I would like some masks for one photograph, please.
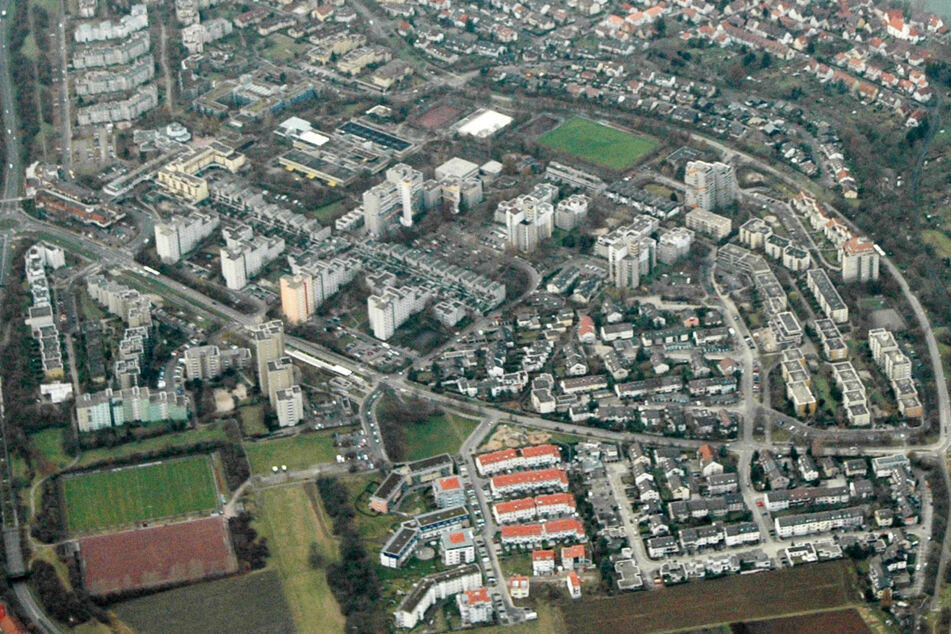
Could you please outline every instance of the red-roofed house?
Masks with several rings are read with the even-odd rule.
[[[505,525],[500,527],[501,542],[505,545],[515,546],[533,544],[540,544],[544,538],[544,525],[535,523],[537,524],[527,524]]]
[[[551,488],[558,488],[562,491],[567,491],[568,483],[566,472],[562,469],[543,469],[496,476],[490,479],[490,488],[493,496],[502,497],[529,490]]]
[[[593,319],[589,316],[584,314],[579,317],[579,323],[577,331],[579,341],[588,344],[592,344],[596,342],[596,331]]]
[[[0,603],[0,631],[4,634],[25,634],[27,631],[12,614],[8,610],[5,604]]]
[[[538,517],[549,517],[563,515],[574,514],[576,507],[576,502],[574,496],[570,493],[557,493],[553,494],[540,495],[535,498],[535,507]]]
[[[581,599],[581,582],[580,578],[574,570],[571,570],[566,578],[566,583],[569,594],[572,599]]]
[[[480,475],[485,476],[516,468],[520,464],[521,460],[515,448],[502,450],[480,455],[476,457],[475,462]]]
[[[512,575],[509,579],[509,593],[513,599],[524,599],[529,597],[530,593],[530,582],[529,577],[522,575]]]
[[[548,521],[544,525],[544,531],[546,539],[553,540],[558,540],[571,538],[583,541],[587,539],[585,532],[583,523],[578,518],[568,518]]]
[[[481,623],[486,623],[491,621],[493,616],[492,602],[485,587],[481,587],[473,590],[467,590],[458,594],[456,600],[462,619],[462,624],[465,626]]]
[[[555,569],[555,552],[552,550],[537,550],[532,552],[532,568],[534,576],[549,575],[554,573]]]
[[[587,557],[586,548],[582,543],[561,548],[561,565],[566,570],[571,570],[582,569],[590,565],[590,561]]]
[[[520,453],[523,460],[521,466],[527,468],[534,468],[561,463],[561,455],[558,447],[551,444],[543,444],[524,447],[520,448]]]
[[[517,500],[502,502],[493,505],[493,516],[498,524],[504,524],[536,519],[536,504],[534,498],[523,498]]]

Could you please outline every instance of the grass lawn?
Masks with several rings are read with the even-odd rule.
[[[330,532],[331,522],[324,512],[317,496],[316,512],[311,498],[302,486],[289,486],[262,490],[257,529],[267,538],[271,553],[268,566],[277,570],[286,600],[298,632],[305,633],[343,632],[344,618],[328,586],[325,571],[312,569],[307,561],[311,545],[316,542],[327,563],[338,560],[337,544]]]
[[[266,434],[268,430],[264,422],[264,407],[261,403],[238,408],[238,414],[242,431],[245,436],[250,436]]]
[[[514,552],[501,558],[500,563],[504,575],[508,576],[515,575],[523,575],[532,576],[532,561],[530,552]]]
[[[108,316],[105,312],[89,295],[85,290],[81,290],[79,298],[79,307],[83,319],[87,321],[98,321]]]
[[[100,529],[127,526],[141,521],[215,509],[218,504],[217,491],[208,456],[194,456],[186,458],[66,477],[62,482],[68,527],[71,534],[92,532]]]
[[[631,166],[639,159],[657,147],[658,143],[650,137],[637,135],[597,123],[581,117],[573,117],[537,140],[540,145],[599,166],[615,170],[622,170]]]
[[[227,440],[226,432],[221,425],[214,426],[163,435],[139,441],[128,443],[111,448],[103,448],[86,451],[81,454],[79,464],[86,465],[106,459],[126,456],[135,453],[159,450],[169,447],[193,444],[206,441]]]
[[[263,56],[276,63],[285,62],[289,61],[307,49],[309,45],[298,43],[288,36],[279,33],[273,35],[268,38],[268,46],[260,52]]]
[[[400,522],[401,518],[391,515],[383,515],[370,510],[368,506],[370,496],[382,480],[371,475],[349,476],[340,478],[340,482],[345,486],[350,494],[351,504],[355,510],[354,522],[368,550],[379,549],[389,531]]]
[[[344,199],[340,199],[321,206],[308,214],[312,216],[323,224],[328,224],[334,220],[344,211]]]
[[[30,439],[42,457],[43,461],[38,470],[45,475],[66,466],[72,459],[63,452],[63,428],[49,428],[30,435]]]
[[[935,230],[926,230],[921,232],[923,240],[933,248],[939,257],[951,257],[951,238],[943,232]]]
[[[294,625],[290,617],[290,610],[284,598],[279,574],[271,568],[246,574],[176,589],[121,603],[114,608],[121,620],[140,634],[163,634],[169,632],[201,632],[205,634],[278,634],[293,631]]]
[[[330,430],[312,433],[304,433],[293,436],[271,440],[244,443],[253,474],[265,474],[271,471],[272,466],[286,465],[289,471],[294,471],[304,469],[320,463],[334,463],[337,451],[333,444],[333,433],[349,430],[349,427],[336,430]]]
[[[456,454],[463,442],[475,429],[478,425],[479,421],[448,413],[440,413],[425,420],[407,427],[406,441],[407,451],[407,460],[417,460],[442,453]]]

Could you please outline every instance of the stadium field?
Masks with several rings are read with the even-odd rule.
[[[658,146],[657,142],[650,137],[640,136],[611,127],[580,117],[573,117],[538,139],[541,146],[570,155],[585,162],[614,170],[622,170],[631,166],[642,157]]]
[[[214,510],[218,504],[218,494],[208,455],[184,458],[65,477],[61,484],[66,510],[67,523],[70,534],[85,534],[127,526],[144,521]]]

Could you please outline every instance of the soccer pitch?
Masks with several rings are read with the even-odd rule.
[[[62,484],[69,534],[81,534],[128,526],[139,522],[197,512],[214,510],[218,505],[217,490],[209,456],[195,456],[186,458],[66,477]]]
[[[538,139],[539,145],[567,154],[587,162],[614,170],[623,170],[633,165],[637,160],[657,147],[657,142],[649,137],[636,135],[597,123],[581,117],[573,117]]]

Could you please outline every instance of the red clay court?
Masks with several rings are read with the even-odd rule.
[[[210,576],[218,576],[235,572],[237,565],[224,518],[214,517],[151,528],[132,530],[80,539],[86,589],[93,595],[104,595],[177,583],[197,581]]]
[[[444,104],[436,106],[418,116],[418,124],[423,127],[431,130],[445,128],[460,117],[461,110],[453,106]]]

